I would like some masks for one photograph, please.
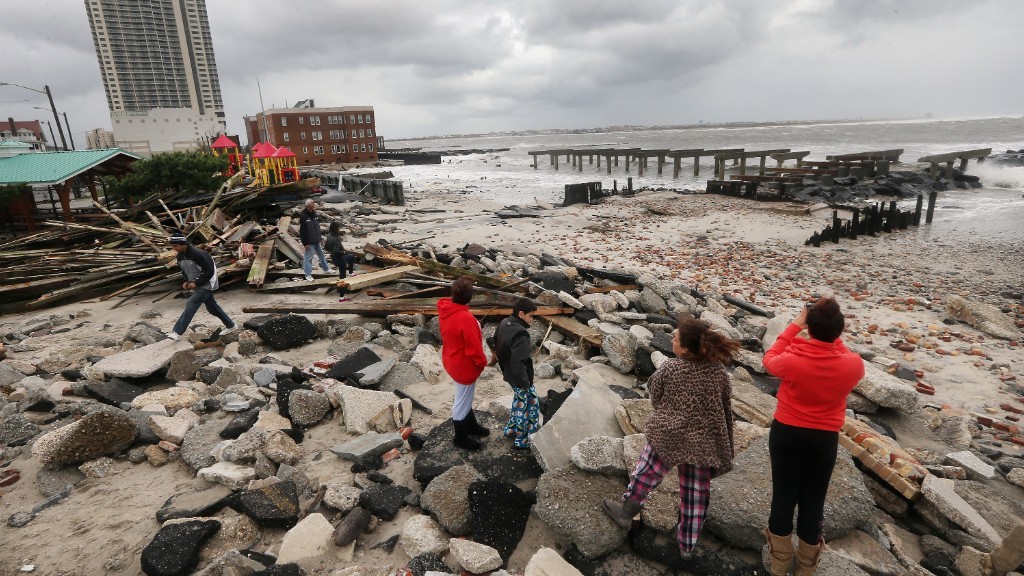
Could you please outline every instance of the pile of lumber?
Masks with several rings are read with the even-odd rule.
[[[77,215],[74,222],[46,221],[44,231],[0,242],[0,313],[18,312],[97,297],[104,300],[120,296],[124,300],[142,294],[160,294],[165,297],[176,292],[181,280],[174,254],[165,241],[174,233],[185,234],[191,242],[209,251],[218,264],[222,286],[240,281],[248,276],[254,244],[274,243],[289,260],[301,263],[302,249],[290,230],[281,241],[276,241],[283,227],[289,229],[290,217],[282,217],[277,226],[267,227],[258,224],[270,213],[280,217],[282,207],[298,204],[319,181],[312,179],[284,185],[254,188],[238,186],[238,179],[231,179],[215,192],[197,195],[166,193],[148,197],[122,210],[112,210],[94,201],[95,211]]]

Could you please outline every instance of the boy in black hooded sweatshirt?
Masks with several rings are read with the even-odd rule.
[[[505,381],[511,385],[515,394],[512,403],[510,417],[503,434],[513,439],[514,449],[526,449],[530,447],[529,435],[539,431],[539,401],[533,382],[532,344],[528,330],[538,306],[533,301],[523,298],[514,305],[512,315],[502,320],[495,332],[495,345],[497,359]]]

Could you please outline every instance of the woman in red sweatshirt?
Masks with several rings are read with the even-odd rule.
[[[453,425],[455,430],[454,445],[469,450],[478,450],[481,444],[469,436],[488,436],[489,430],[477,423],[472,407],[476,381],[486,366],[487,360],[483,350],[482,329],[468,307],[473,295],[473,279],[467,276],[456,279],[451,286],[452,298],[440,298],[437,304],[442,342],[442,363],[447,373],[456,383],[455,397],[452,412]]]
[[[811,576],[815,571],[823,544],[824,502],[837,456],[838,434],[845,420],[846,397],[864,375],[863,361],[858,355],[848,350],[839,337],[844,328],[844,317],[835,298],[823,298],[806,307],[780,335],[764,356],[763,363],[768,372],[781,378],[777,406],[769,436],[773,494],[768,528],[764,530],[771,551],[771,575],[786,575],[794,557],[792,538],[794,509],[798,509],[796,528],[799,542],[796,552],[796,575]],[[806,328],[810,338],[805,340],[797,335]]]

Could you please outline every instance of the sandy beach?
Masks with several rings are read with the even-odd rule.
[[[421,238],[436,251],[450,252],[470,242],[513,253],[552,254],[582,266],[613,269],[675,280],[705,293],[734,296],[787,318],[805,301],[815,295],[835,295],[847,313],[846,343],[924,374],[918,379],[934,387],[934,396],[921,396],[920,404],[946,405],[964,413],[997,413],[1007,397],[1006,378],[1024,372],[1024,357],[1019,342],[994,338],[964,324],[944,325],[947,298],[954,295],[999,307],[1020,325],[1024,310],[1019,297],[1024,275],[1019,239],[934,237],[927,226],[813,248],[803,242],[827,223],[831,211],[700,194],[643,191],[634,197],[612,197],[600,204],[541,210],[539,217],[500,220],[492,212],[505,206],[463,191],[423,186],[407,192],[405,207],[389,207],[374,218],[382,229],[361,238],[346,238],[351,246],[383,240],[398,243]],[[170,495],[207,486],[179,459],[159,468],[118,458],[108,476],[80,481],[65,501],[41,512],[22,529],[0,524],[0,575],[16,574],[24,565],[34,565],[34,575],[140,574],[140,553],[160,526],[153,515]],[[5,332],[52,314],[70,317],[71,331],[28,338],[20,343],[30,351],[8,353],[6,362],[55,370],[50,387],[60,393],[63,367],[84,365],[86,356],[120,353],[123,335],[149,310],[150,323],[168,330],[181,310],[182,299],[138,297],[113,310],[116,300],[79,302],[24,315],[0,317]],[[330,418],[307,430],[298,465],[315,484],[354,484],[355,473],[328,449],[352,436]],[[409,561],[401,546],[390,552],[372,547],[400,533],[406,519],[418,513],[412,506],[360,538],[352,559],[330,558],[310,574],[338,574],[346,566],[389,567],[388,575]],[[31,508],[43,500],[36,478],[41,464],[26,447],[0,449],[0,465],[21,470],[21,481],[0,490],[2,517]],[[218,301],[239,324],[249,316],[241,308],[262,303],[335,302],[337,293],[263,294],[236,288],[220,291]],[[450,417],[451,383],[421,382],[405,390],[433,410],[433,416],[414,410],[410,426],[423,433]],[[532,514],[523,537],[505,569],[520,575],[535,552],[544,545],[564,552],[566,540]],[[488,367],[478,385],[476,407],[501,418],[511,394],[496,368]],[[305,368],[328,356],[332,341],[320,338],[297,348],[272,353],[283,363]],[[382,470],[396,482],[420,490],[411,473],[415,454],[407,450]],[[276,554],[284,530],[265,528],[251,548]],[[568,384],[558,377],[537,381],[538,394],[564,389]],[[194,321],[214,329],[216,320],[201,310]],[[380,321],[348,316],[339,319],[354,325]],[[892,343],[917,342],[912,352],[897,350]],[[226,422],[229,415],[216,411],[202,418]],[[916,447],[912,435],[898,438],[904,448]],[[941,339],[948,329],[956,333],[950,342]],[[932,439],[924,439],[920,447],[935,447]],[[347,213],[351,205],[330,206]],[[416,212],[424,207],[445,212]]]

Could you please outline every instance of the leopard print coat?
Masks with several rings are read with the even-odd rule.
[[[686,464],[712,468],[715,476],[731,469],[733,455],[733,421],[731,407],[731,386],[728,374],[722,363],[709,361],[699,362],[678,358],[667,360],[648,380],[654,411],[645,428],[646,439],[660,458],[669,467]]]

